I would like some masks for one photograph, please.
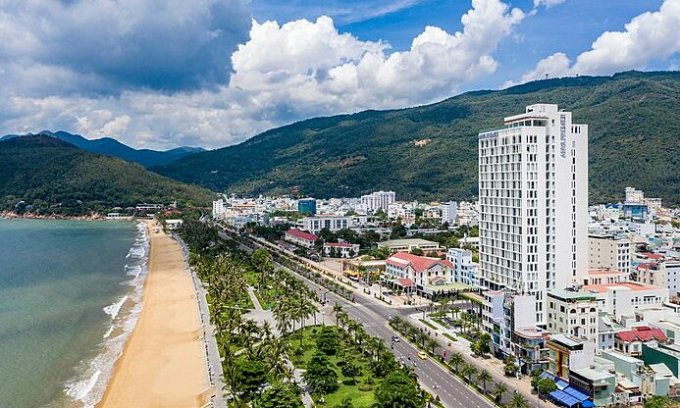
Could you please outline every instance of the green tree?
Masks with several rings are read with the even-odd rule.
[[[377,259],[382,260],[387,259],[391,254],[391,252],[389,248],[385,247],[377,247],[370,252],[370,256]]]
[[[346,363],[342,366],[341,371],[343,375],[348,378],[354,383],[356,377],[361,375],[361,367],[353,360],[351,359],[344,362]]]
[[[263,394],[253,402],[253,408],[303,408],[304,405],[301,399],[299,391],[296,386],[289,384],[278,383],[265,390]]]
[[[537,390],[539,394],[540,395],[544,395],[556,390],[557,388],[555,381],[549,378],[543,378],[538,381],[537,386]]]
[[[671,401],[667,396],[652,396],[651,398],[647,399],[644,405],[644,408],[669,408],[672,406]]]
[[[413,248],[410,252],[411,254],[419,256],[424,256],[424,251],[422,249],[418,248]]]
[[[328,358],[325,354],[316,352],[312,357],[308,363],[304,375],[305,380],[312,393],[317,394],[328,394],[338,389],[338,381],[337,374],[331,366],[331,364]]]
[[[521,393],[517,392],[515,392],[512,398],[506,406],[508,408],[528,408],[529,404],[526,398]]]
[[[507,385],[502,382],[500,382],[495,385],[495,387],[493,391],[495,401],[497,404],[501,404],[504,395],[508,390],[508,389]]]
[[[517,370],[514,357],[512,356],[508,356],[504,361],[504,372],[506,376],[513,376],[516,374]]]
[[[473,365],[465,363],[461,369],[461,374],[465,379],[468,383],[472,383],[472,379],[475,375],[477,371],[475,367]]]
[[[425,403],[421,397],[416,381],[401,370],[396,370],[387,375],[375,391],[375,406],[381,408],[392,408],[396,407],[405,408],[419,408],[423,407]]]
[[[339,339],[336,331],[332,327],[326,326],[321,328],[320,332],[316,336],[316,345],[317,349],[327,355],[335,355],[337,351],[339,344]]]
[[[487,390],[486,386],[487,382],[491,380],[492,378],[488,371],[486,370],[481,370],[477,376],[477,381],[482,383],[482,390],[485,395],[487,391]]]
[[[449,362],[449,363],[453,368],[456,373],[458,373],[459,369],[459,368],[464,362],[463,356],[458,352],[454,352],[451,356]]]
[[[238,389],[246,400],[250,400],[254,397],[266,380],[264,364],[260,361],[248,359],[243,359],[237,360],[236,367],[236,376],[238,387]]]

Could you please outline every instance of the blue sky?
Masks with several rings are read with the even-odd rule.
[[[170,148],[181,145],[199,145],[211,148],[237,143],[262,131],[305,118],[375,109],[399,108],[435,102],[468,90],[500,88],[536,79],[580,75],[607,75],[626,70],[677,70],[680,63],[680,0],[327,0],[323,1],[225,0],[0,0],[0,134],[34,132],[44,129],[72,131],[90,138],[112,136],[135,147]]]

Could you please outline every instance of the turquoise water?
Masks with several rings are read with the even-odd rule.
[[[131,222],[91,222],[0,219],[0,408],[92,406],[100,396],[113,363],[120,351],[132,325],[140,294],[146,259],[145,237],[140,227]]]

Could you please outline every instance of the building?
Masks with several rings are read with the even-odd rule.
[[[423,292],[429,292],[428,287],[444,286],[453,283],[453,265],[449,261],[436,258],[431,258],[415,255],[405,252],[399,252],[386,259],[386,277],[391,279],[404,289],[408,288]]]
[[[316,235],[293,228],[292,228],[285,232],[284,236],[284,240],[299,246],[310,249],[313,248],[315,243],[318,238]]]
[[[642,359],[646,365],[650,366],[654,364],[663,364],[670,369],[671,373],[677,378],[680,378],[680,345],[674,344],[662,344],[654,345],[642,344]]]
[[[345,260],[343,262],[343,274],[356,280],[371,281],[377,280],[385,270],[386,266],[386,260],[362,260],[358,257],[357,259]]]
[[[622,272],[618,270],[612,269],[589,269],[588,274],[584,276],[582,282],[579,282],[579,285],[600,285],[611,284],[629,281],[630,274]]]
[[[479,287],[478,270],[478,264],[472,261],[472,252],[470,251],[458,248],[450,248],[447,253],[446,258],[448,260],[454,265],[454,278],[455,282],[459,282],[469,286],[475,287]]]
[[[644,193],[642,190],[638,190],[632,187],[626,187],[625,190],[625,202],[634,203],[644,203]]]
[[[663,260],[660,262],[652,262],[640,263],[636,269],[637,281],[641,283],[650,285],[661,288],[668,288],[670,296],[676,296],[680,290],[680,261],[674,260]]]
[[[441,204],[441,215],[442,223],[448,223],[449,226],[453,226],[455,224],[457,217],[457,203],[453,201],[446,202],[448,203]]]
[[[616,379],[616,375],[613,371],[614,364],[610,361],[599,357],[595,357],[592,364],[588,367],[571,370],[568,377],[570,385],[579,390],[583,390],[587,396],[591,397],[595,406],[609,406],[612,401],[612,394],[615,392],[617,383]],[[569,402],[573,401],[563,398],[556,398],[561,402]],[[587,404],[581,403],[580,406],[586,406]],[[568,403],[563,405],[569,405]]]
[[[629,274],[631,271],[632,247],[630,239],[626,238],[616,238],[610,235],[590,235],[588,239],[589,247],[589,268],[594,269],[606,269],[617,270]]]
[[[548,290],[573,286],[588,269],[587,237],[588,217],[588,126],[573,124],[570,112],[560,111],[557,105],[538,104],[527,107],[525,113],[504,118],[505,127],[479,133],[480,284],[491,289],[506,287],[521,293],[532,294],[537,298],[536,312],[538,324],[545,324],[547,319],[546,299]]]
[[[184,221],[181,219],[167,219],[169,220],[165,220],[165,225],[166,229],[171,230],[176,230],[180,228],[183,224]]]
[[[323,250],[324,256],[330,256],[340,258],[352,258],[356,257],[359,253],[360,244],[342,243],[336,243],[328,242],[323,244]]]
[[[302,230],[303,229],[317,235],[324,228],[332,232],[336,232],[343,229],[348,229],[353,225],[351,217],[341,216],[320,216],[316,217],[304,217],[301,221]]]
[[[607,313],[600,311],[598,315],[598,335],[597,348],[601,351],[609,351],[615,349],[615,335],[620,331],[625,330],[625,327],[612,319]]]
[[[311,215],[313,216],[317,214],[317,203],[315,199],[300,199],[297,204],[298,213]]]
[[[543,371],[547,368],[548,362],[547,356],[548,351],[544,344],[548,338],[550,333],[539,328],[522,328],[514,330],[512,334],[511,343],[514,349],[514,354],[519,361],[521,373],[530,374],[535,370]]]
[[[587,285],[582,288],[583,291],[592,293],[597,299],[598,305],[598,309],[612,316],[617,321],[621,322],[623,317],[634,318],[635,312],[642,309],[654,309],[661,308],[663,304],[668,298],[668,289],[660,288],[633,282],[622,282],[622,283],[595,285]]]
[[[394,191],[378,191],[370,194],[361,196],[361,204],[369,211],[375,212],[379,210],[387,211],[388,207],[391,203],[395,202],[396,195]]]
[[[588,341],[575,338],[567,335],[558,334],[549,336],[551,337],[545,343],[548,350],[548,372],[560,378],[568,378],[570,371],[588,368],[592,364],[595,354],[595,344]]]
[[[379,248],[388,248],[392,252],[409,252],[415,249],[420,249],[426,252],[439,250],[440,248],[439,243],[417,238],[412,239],[404,239],[390,240],[376,243]]]
[[[658,346],[659,343],[664,343],[667,341],[667,337],[661,329],[657,328],[652,328],[645,326],[641,326],[631,329],[618,332],[615,336],[615,349],[620,352],[630,356],[637,357],[641,356],[642,352],[642,345],[645,344],[652,346]]]
[[[586,339],[594,343],[598,342],[598,318],[597,299],[593,294],[586,292],[580,292],[561,289],[555,289],[548,292],[547,296],[548,314],[547,329],[554,334],[567,334],[579,339]]]
[[[220,218],[221,215],[225,213],[224,199],[218,199],[220,200],[213,201],[212,204],[212,215],[214,219]]]

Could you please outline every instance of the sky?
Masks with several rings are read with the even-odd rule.
[[[191,0],[0,0],[0,134],[18,134],[43,130],[64,130],[92,138],[110,136],[136,148],[168,149],[183,145],[216,148],[238,143],[265,130],[307,118],[357,112],[368,109],[392,109],[432,103],[474,89],[499,89],[537,79],[582,75],[607,75],[626,70],[678,70],[680,66],[680,0]]]

